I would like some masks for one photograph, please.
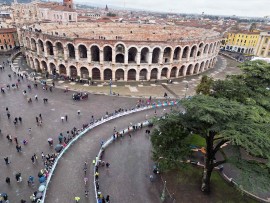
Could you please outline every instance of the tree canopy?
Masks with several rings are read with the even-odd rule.
[[[232,163],[243,171],[242,175],[243,179],[256,187],[257,180],[265,179],[264,187],[270,187],[270,156],[269,152],[270,146],[270,138],[269,134],[270,130],[270,97],[268,88],[270,85],[270,66],[264,62],[260,61],[255,61],[244,64],[240,67],[244,73],[240,75],[230,76],[224,80],[214,81],[206,76],[202,78],[201,84],[197,87],[197,95],[189,99],[182,100],[180,104],[184,107],[184,112],[174,112],[168,115],[166,119],[162,119],[156,122],[158,127],[153,133],[152,138],[154,159],[158,160],[163,167],[168,169],[172,167],[178,166],[181,161],[186,159],[190,152],[189,144],[189,136],[195,133],[205,139],[206,145],[206,150],[203,176],[201,190],[205,192],[210,192],[210,179],[212,171],[215,167],[228,162]],[[227,156],[226,151],[221,147],[226,143],[238,150]],[[240,154],[241,150],[246,152],[255,158],[251,160],[245,160]],[[263,157],[264,161],[256,159],[258,157]],[[215,156],[219,153],[219,159]]]

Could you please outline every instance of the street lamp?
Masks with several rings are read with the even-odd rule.
[[[185,94],[184,98],[186,98],[187,91],[189,87],[189,85],[188,80],[185,86]]]
[[[112,95],[112,80],[111,78],[109,83],[110,89],[110,95]]]

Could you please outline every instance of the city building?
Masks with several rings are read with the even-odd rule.
[[[19,46],[19,43],[17,34],[17,30],[14,28],[3,28],[5,29],[0,29],[0,51],[8,51],[13,49],[17,46]]]
[[[69,22],[77,22],[77,14],[76,10],[73,9],[73,1],[71,0],[64,0],[62,4],[54,2],[38,2],[34,1],[30,3],[13,3],[12,6],[13,14],[12,12],[13,21],[18,25],[30,24],[38,22],[60,22],[64,23]]]
[[[26,26],[20,30],[22,42],[25,48],[25,53],[28,65],[33,69],[40,72],[45,71],[54,74],[56,73],[74,78],[92,78],[93,80],[134,81],[146,80],[167,79],[199,74],[213,67],[216,61],[219,50],[221,37],[220,33],[202,28],[195,28],[179,26],[163,25],[130,24],[116,23],[103,23],[101,22],[91,23],[78,22],[65,24],[53,23],[39,23],[38,25]],[[37,27],[40,29],[33,29]]]
[[[261,32],[260,35],[256,48],[255,55],[261,57],[266,58],[270,58],[270,32]]]
[[[252,32],[248,31],[238,31],[234,32],[231,32],[227,33],[227,37],[225,40],[225,50],[235,52],[246,54],[253,55],[259,38],[260,33],[256,31]]]

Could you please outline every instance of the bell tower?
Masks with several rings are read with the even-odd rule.
[[[69,7],[67,8],[72,8],[73,10],[73,0],[63,0],[63,5]]]

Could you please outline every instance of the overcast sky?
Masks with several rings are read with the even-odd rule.
[[[84,2],[97,4],[96,3],[106,6],[106,4],[120,7],[132,8],[149,10],[158,11],[170,12],[187,13],[200,13],[205,12],[205,14],[224,15],[252,16],[262,17],[270,15],[270,0],[97,0],[74,0],[75,3],[80,3]]]

